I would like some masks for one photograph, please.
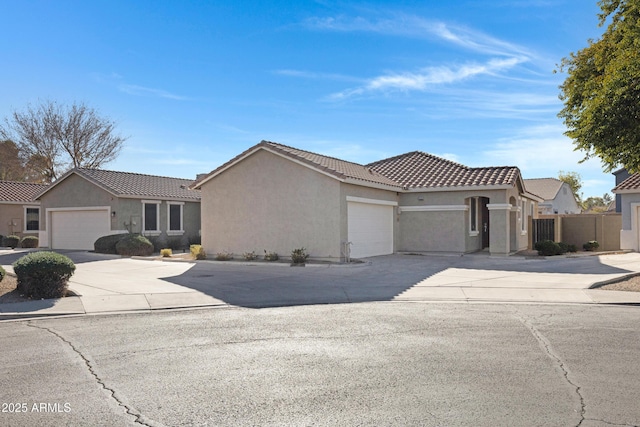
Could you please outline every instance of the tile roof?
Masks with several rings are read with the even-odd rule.
[[[225,169],[256,150],[262,148],[267,149],[291,159],[298,161],[342,180],[347,179],[351,179],[400,188],[399,184],[391,179],[370,169],[363,165],[307,151],[268,141],[263,140],[258,144],[245,151],[198,180],[197,186],[210,177],[214,176]]]
[[[192,190],[188,187],[195,181],[186,179],[132,173],[106,170],[77,168],[70,171],[58,180],[59,183],[70,174],[75,173],[83,177],[117,196],[141,197],[168,199],[191,200],[200,201],[200,191],[196,190]],[[56,186],[55,182],[52,186]]]
[[[419,151],[415,151],[368,164],[367,167],[391,179],[408,189],[417,188],[430,188],[505,185],[514,185],[519,175],[519,168],[510,166],[502,167],[489,167],[473,168],[445,159]]]
[[[624,191],[629,192],[633,190],[640,190],[640,173],[636,173],[631,175],[626,179],[616,186],[613,190],[613,192]]]
[[[528,191],[541,197],[545,200],[552,200],[556,197],[564,182],[556,178],[539,178],[535,179],[524,179],[525,186]]]
[[[48,187],[48,184],[41,184],[22,182],[4,181],[0,181],[0,202],[33,202],[36,195]]]

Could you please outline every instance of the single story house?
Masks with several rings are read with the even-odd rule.
[[[616,200],[619,197],[622,219],[622,228],[620,232],[620,249],[626,249],[640,251],[640,211],[640,173],[636,173],[629,176],[621,182],[612,190],[616,195]]]
[[[121,233],[140,233],[153,239],[180,239],[185,247],[193,239],[199,238],[200,224],[200,191],[190,189],[193,180],[96,169],[75,168],[66,173],[37,195],[43,215],[40,226],[40,245],[54,249],[79,249],[92,250],[96,239],[105,235]]]
[[[486,249],[495,255],[507,255],[528,247],[528,218],[537,214],[536,203],[543,200],[528,192],[517,167],[494,167],[472,168],[422,152],[416,151],[364,165],[322,155],[267,141],[262,141],[199,179],[191,188],[202,190],[202,243],[207,253],[230,252],[238,254],[254,251],[260,254],[265,250],[287,256],[296,248],[305,247],[313,259],[343,259],[347,256],[358,258],[401,252],[442,252],[465,253]]]
[[[538,203],[538,213],[541,215],[564,214],[580,214],[582,211],[569,184],[556,178],[539,178],[535,179],[524,179],[525,185],[528,191],[543,198],[543,202]]]
[[[24,182],[4,181],[0,181],[0,236],[16,235],[22,237],[29,235],[38,236],[40,228],[41,215],[40,202],[35,200],[35,196],[42,191],[46,189],[49,185]]]

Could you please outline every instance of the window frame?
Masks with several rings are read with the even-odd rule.
[[[24,218],[23,222],[24,228],[23,233],[33,233],[39,231],[40,231],[40,212],[41,210],[40,206],[24,206]],[[37,228],[33,229],[29,229],[28,226],[29,222],[28,217],[29,213],[28,210],[33,210],[33,209],[37,210],[38,219],[37,220]]]
[[[179,235],[184,234],[184,202],[166,202],[167,206],[167,235]],[[179,213],[180,217],[179,218],[180,226],[178,230],[171,229],[171,210],[172,206],[179,206]]]
[[[142,200],[142,235],[158,235],[161,233],[160,226],[160,209],[161,201],[153,200]],[[156,230],[147,230],[146,217],[146,205],[156,205]]]
[[[478,224],[478,197],[469,197],[469,236],[475,236],[479,235]]]

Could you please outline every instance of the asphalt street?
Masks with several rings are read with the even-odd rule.
[[[640,308],[574,305],[505,305],[397,302],[371,302],[367,303],[261,308],[216,308],[182,311],[43,319],[0,323],[3,362],[0,377],[0,426],[117,425],[183,426],[292,425],[554,426],[640,425]]]

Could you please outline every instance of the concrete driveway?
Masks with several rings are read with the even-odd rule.
[[[579,304],[610,303],[640,304],[640,293],[605,291],[589,288],[594,284],[640,272],[640,254],[634,253],[564,258],[528,259],[523,257],[493,258],[485,254],[458,256],[391,255],[371,258],[364,264],[345,266],[308,265],[304,268],[292,268],[285,264],[254,264],[210,261],[188,262],[135,259],[84,252],[65,252],[76,263],[77,268],[69,286],[79,297],[0,305],[0,315],[5,318],[35,315],[78,314],[206,306],[225,306],[260,307],[381,301],[417,301],[536,303],[575,303]],[[22,254],[11,251],[0,252],[0,263],[10,270],[10,264]]]

